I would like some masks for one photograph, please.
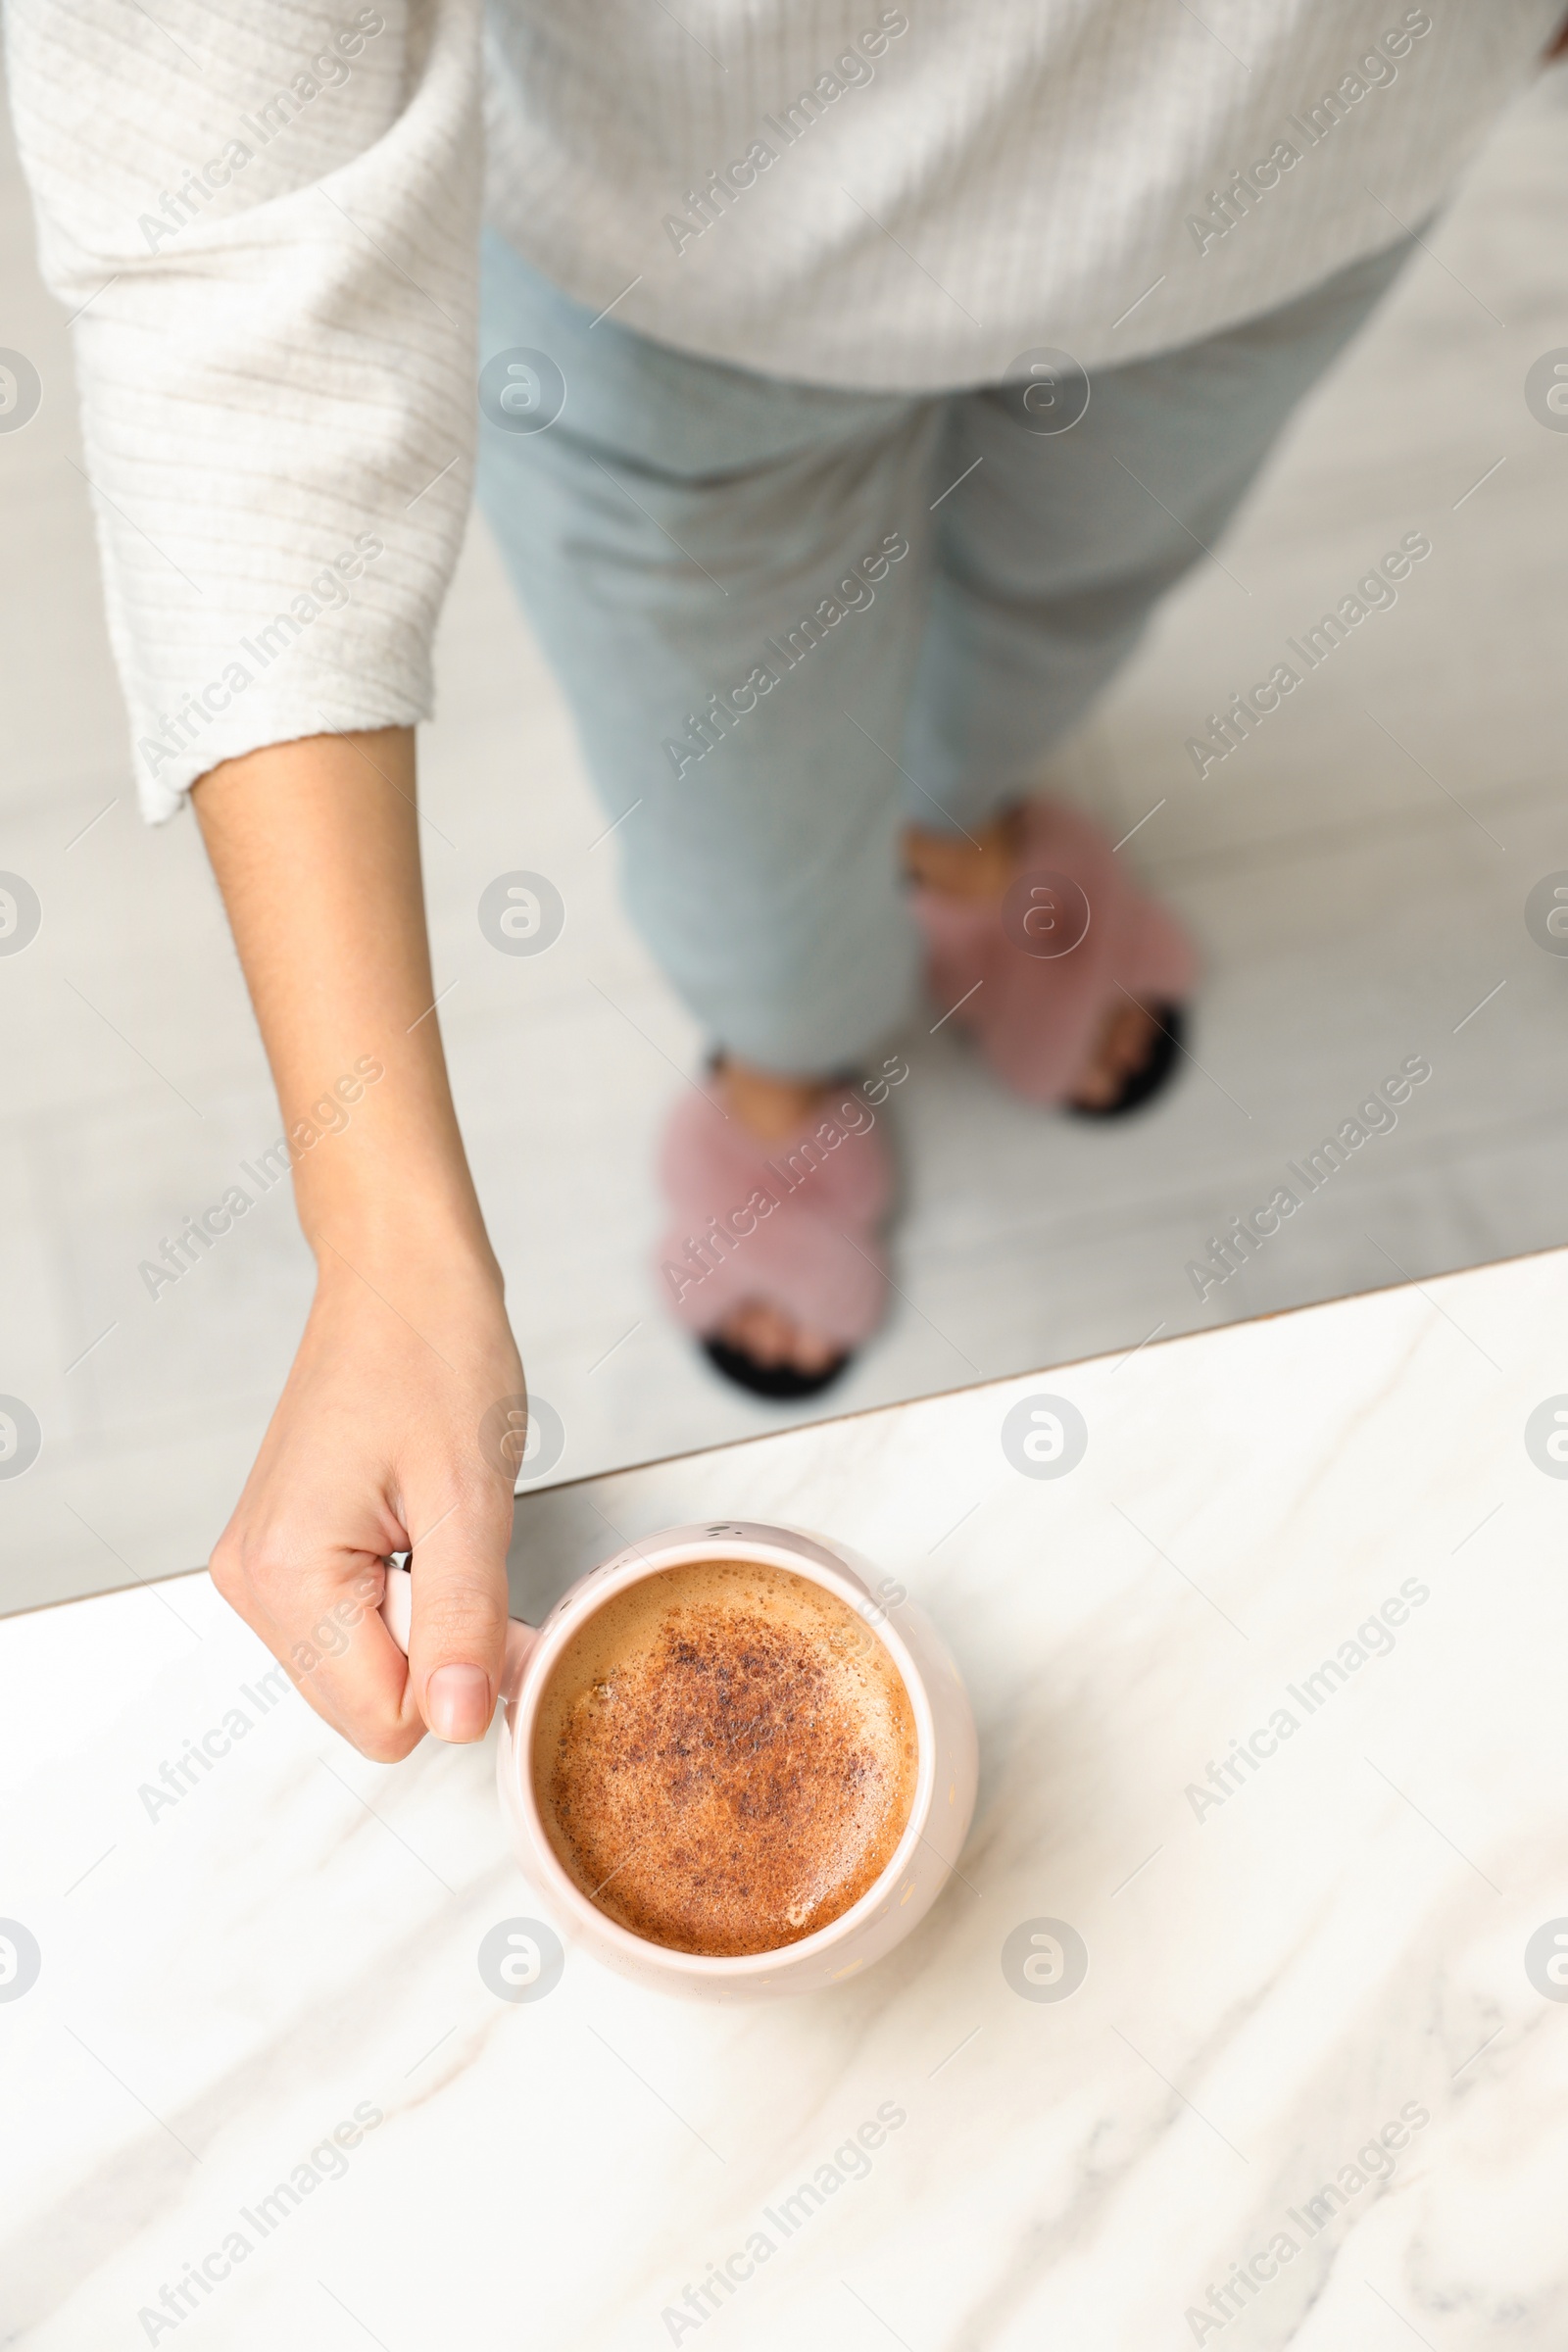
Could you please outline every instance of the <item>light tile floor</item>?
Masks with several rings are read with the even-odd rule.
[[[1214,563],[1201,564],[1054,778],[1121,833],[1153,810],[1126,852],[1195,925],[1209,967],[1185,1082],[1154,1117],[1105,1134],[1029,1112],[990,1087],[950,1031],[906,1041],[912,1076],[894,1100],[907,1197],[893,1322],[830,1404],[842,1411],[1563,1241],[1568,1078],[1560,1052],[1568,963],[1539,950],[1522,921],[1529,887],[1568,861],[1560,753],[1568,437],[1540,427],[1521,396],[1530,362],[1568,340],[1561,222],[1568,198],[1567,82],[1554,74],[1498,125],[1453,209],[1366,335],[1307,408]],[[277,1133],[265,1066],[194,825],[140,826],[102,619],[62,321],[36,281],[26,207],[9,152],[0,161],[0,339],[33,355],[50,390],[37,418],[0,443],[6,760],[0,769],[0,868],[25,874],[47,910],[38,940],[0,966],[6,1114],[0,1142],[0,1392],[24,1397],[44,1425],[44,1452],[25,1477],[0,1481],[0,1610],[167,1573],[204,1558],[236,1493],[286,1367],[309,1294],[310,1266],[282,1188],[157,1304],[138,1283],[136,1264]],[[565,1422],[560,1479],[748,1434],[784,1417],[718,1385],[663,1321],[646,1264],[656,1217],[647,1170],[666,1104],[702,1044],[617,914],[614,867],[559,702],[476,522],[440,640],[441,713],[424,742],[427,867],[438,982],[459,1102],[534,1386]],[[1372,615],[1247,748],[1198,782],[1182,747],[1192,728],[1412,527],[1434,544],[1393,610]],[[1200,1304],[1183,1269],[1230,1211],[1249,1208],[1402,1056],[1433,1062],[1395,1133],[1377,1138],[1247,1268]],[[561,943],[538,961],[495,956],[473,921],[483,884],[518,865],[550,872],[571,907]]]

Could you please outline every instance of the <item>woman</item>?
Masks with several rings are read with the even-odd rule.
[[[12,1],[12,83],[48,277],[75,316],[87,457],[145,809],[164,818],[192,791],[298,1152],[295,1193],[319,1283],[296,1362],[213,1572],[326,1717],[378,1758],[484,1731],[499,1674],[512,1481],[504,1431],[522,1374],[447,1088],[422,924],[413,729],[429,709],[429,642],[465,522],[478,438],[480,496],[568,698],[621,851],[631,913],[712,1041],[711,1070],[672,1112],[661,1281],[724,1370],[766,1392],[803,1393],[832,1376],[881,1312],[886,1165],[861,1075],[922,988],[1030,1100],[1102,1114],[1147,1099],[1173,1062],[1193,954],[1085,820],[1034,797],[1040,760],[1124,657],[1160,593],[1208,551],[1293,406],[1374,304],[1483,129],[1549,38],[1556,0],[1499,0],[1487,12],[1392,8],[1374,35],[1356,0],[1282,0],[1265,14],[1133,0],[997,0],[980,23],[956,0],[901,8],[689,0],[683,11],[496,0],[482,52],[474,0],[384,0],[326,25],[258,0]],[[409,1671],[370,1614],[385,1553],[413,1543],[421,1566]],[[323,1091],[355,1105],[325,1150],[306,1146]],[[312,1643],[323,1617],[354,1638]]]

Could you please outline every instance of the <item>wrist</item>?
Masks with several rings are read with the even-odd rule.
[[[378,1280],[383,1272],[427,1291],[443,1283],[476,1281],[502,1293],[502,1278],[462,1153],[455,1161],[413,1154],[354,1162],[348,1158],[295,1170],[295,1198],[301,1228],[317,1261],[318,1282],[330,1286],[347,1267]]]
[[[369,1287],[395,1299],[421,1298],[442,1306],[446,1299],[468,1301],[478,1293],[504,1305],[504,1275],[482,1228],[416,1226],[391,1221],[360,1225],[340,1218],[308,1236],[316,1262],[318,1294],[323,1296]]]
[[[296,1118],[288,1129],[295,1202],[303,1232],[323,1270],[335,1251],[414,1268],[440,1263],[478,1268],[500,1280],[443,1075],[415,1071],[412,1084],[398,1084],[399,1072],[337,1127]]]
[[[459,1213],[454,1205],[406,1198],[393,1201],[339,1203],[330,1211],[300,1220],[316,1260],[318,1285],[328,1288],[350,1269],[359,1275],[432,1294],[449,1285],[465,1291],[478,1284],[502,1296],[504,1287],[501,1269],[476,1207],[468,1214]]]

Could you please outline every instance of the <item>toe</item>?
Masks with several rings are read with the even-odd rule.
[[[832,1343],[804,1329],[781,1309],[765,1301],[752,1299],[736,1310],[720,1327],[715,1335],[723,1345],[744,1354],[764,1368],[786,1367],[809,1376],[824,1372],[843,1351]]]
[[[1091,1110],[1105,1107],[1118,1098],[1128,1080],[1143,1066],[1154,1044],[1156,1024],[1145,1005],[1124,1002],[1106,1017],[1088,1069],[1084,1072],[1071,1100],[1076,1103]]]

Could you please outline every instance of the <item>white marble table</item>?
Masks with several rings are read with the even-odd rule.
[[[322,1729],[198,1575],[0,1624],[1,1911],[37,1938],[37,1982],[0,2005],[0,2342],[58,2352],[145,2344],[401,2352],[632,2352],[676,2343],[812,2352],[1162,2352],[1193,2343],[1321,2352],[1558,2351],[1568,2337],[1562,2197],[1568,2171],[1568,2007],[1526,1946],[1568,1908],[1568,1486],[1526,1453],[1526,1417],[1568,1385],[1568,1252],[1511,1263],[759,1441],[521,1500],[514,1598],[535,1608],[591,1557],[663,1523],[727,1512],[818,1525],[867,1549],[934,1612],[960,1658],[982,1726],[982,1796],[961,1872],[907,1946],[842,1991],[764,2009],[714,2011],[637,1991],[573,1954],[546,1999],[505,2002],[480,1978],[480,1938],[531,1903],[503,1844],[487,1747],[371,1766]],[[1021,1476],[998,1438],[1007,1408],[1040,1391],[1071,1399],[1090,1433],[1082,1463],[1055,1479]],[[1001,1965],[1006,1937],[1036,1920],[1068,1922],[1088,1948],[1088,1977],[1063,2000],[1022,1998]]]

